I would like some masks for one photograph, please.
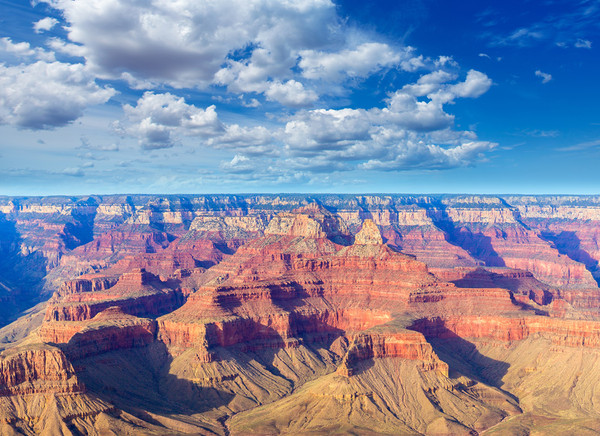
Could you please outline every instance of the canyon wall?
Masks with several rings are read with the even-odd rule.
[[[520,367],[512,353],[504,362],[478,355],[479,350],[504,360],[503,350],[520,349],[525,342],[551,362],[563,356],[595,355],[600,352],[600,291],[598,284],[600,197],[541,197],[365,195],[217,195],[213,196],[113,196],[22,198],[0,198],[0,301],[5,302],[4,324],[34,302],[47,300],[25,340],[3,344],[0,359],[0,402],[23,405],[1,424],[21,431],[18,422],[29,422],[26,432],[33,434],[41,428],[86,428],[92,435],[110,429],[211,434],[307,432],[336,428],[328,419],[340,413],[349,416],[346,430],[361,433],[366,415],[380,432],[472,434],[509,422],[504,418],[523,415],[526,428],[542,414],[531,403],[519,404],[514,380],[543,385],[533,372],[510,370],[501,365]],[[556,412],[560,419],[588,412],[599,419],[587,403]],[[587,386],[600,381],[594,371],[572,381]],[[293,414],[308,407],[316,413],[302,422]],[[541,356],[535,363],[546,372]],[[30,321],[25,316],[12,328]],[[57,413],[50,406],[72,411]],[[578,371],[566,365],[565,374]]]

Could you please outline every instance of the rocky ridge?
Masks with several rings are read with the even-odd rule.
[[[556,204],[557,219],[530,215],[518,201],[493,197],[323,196],[318,203],[301,197],[214,197],[192,199],[128,198],[103,205],[106,199],[66,200],[54,207],[42,198],[37,205],[24,200],[3,206],[8,218],[22,213],[24,219],[56,214],[73,219],[73,210],[95,210],[99,221],[93,225],[91,241],[64,250],[57,268],[88,262],[83,275],[74,275],[57,289],[48,303],[42,325],[23,342],[10,345],[0,358],[2,399],[19,405],[19,412],[3,420],[5,428],[32,433],[59,428],[66,434],[74,426],[98,434],[106,428],[214,434],[304,432],[345,427],[346,431],[419,434],[473,434],[489,429],[511,429],[511,422],[534,430],[547,416],[534,405],[539,398],[518,386],[544,382],[537,374],[548,374],[544,362],[566,362],[566,356],[587,355],[582,365],[591,368],[600,350],[599,291],[594,278],[594,221],[580,225]],[[573,390],[559,381],[549,396],[571,395],[574,401],[551,416],[571,431],[579,427],[568,419],[575,417],[588,427],[594,418],[593,398],[582,394],[598,375],[592,370],[575,378],[566,373]],[[524,343],[537,353],[524,368],[516,357]],[[310,419],[297,420],[298,410],[311,410]],[[332,422],[331,416],[350,416],[344,423]],[[35,396],[43,411],[27,406]],[[124,230],[147,237],[122,237]],[[569,236],[571,231],[581,236],[579,245]],[[61,400],[41,400],[48,393]],[[370,430],[360,423],[369,416]],[[26,430],[17,423],[28,417]],[[79,413],[62,413],[70,407]]]

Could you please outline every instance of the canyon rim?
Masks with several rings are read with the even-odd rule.
[[[600,428],[596,409],[600,345],[598,224],[600,220],[600,197],[554,196],[248,195],[216,196],[118,196],[1,198],[3,327],[0,331],[3,434],[328,434],[333,432],[367,434],[592,434]]]

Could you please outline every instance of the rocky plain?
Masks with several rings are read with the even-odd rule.
[[[419,435],[580,435],[600,433],[600,196],[323,195],[248,195],[176,196],[0,197],[0,435],[147,435],[396,434]]]

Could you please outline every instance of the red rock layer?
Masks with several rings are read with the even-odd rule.
[[[408,328],[423,333],[426,337],[445,338],[471,338],[497,340],[508,342],[522,340],[532,335],[539,335],[549,338],[554,344],[559,345],[578,347],[600,347],[600,321],[568,320],[536,316],[516,317],[484,316],[469,315],[467,316],[445,318],[441,317],[425,318],[416,321]]]
[[[159,319],[159,338],[169,346],[176,348],[230,346],[238,344],[267,343],[289,345],[291,339],[316,334],[346,335],[392,321],[392,313],[412,310],[422,306],[452,311],[473,310],[492,304],[498,309],[514,310],[519,308],[512,303],[508,290],[489,288],[463,289],[438,280],[429,273],[426,265],[383,244],[377,227],[369,221],[355,237],[355,243],[347,247],[332,243],[319,221],[298,212],[302,218],[292,222],[284,222],[294,214],[285,214],[277,223],[277,232],[283,233],[285,229],[292,234],[268,235],[246,244],[234,255],[207,271],[202,278],[204,285],[177,311]],[[389,344],[402,342],[391,333]],[[404,356],[409,356],[409,351],[397,351]]]
[[[383,228],[382,233],[388,244],[396,246],[401,252],[413,255],[420,261],[426,263],[429,267],[440,268],[445,268],[474,266],[483,262],[475,259],[464,249],[459,246],[451,244],[448,240],[448,236],[442,231],[431,223],[419,226],[407,226],[391,228]]]
[[[84,277],[64,282],[57,294],[63,296],[71,294],[79,294],[89,292],[100,292],[109,289],[117,283],[118,277],[111,277],[104,274],[89,274]]]
[[[483,230],[480,234],[489,239],[490,249],[494,251],[481,257],[490,266],[503,266],[530,271],[536,278],[553,286],[560,286],[597,287],[596,283],[583,264],[574,261],[565,256],[561,256],[549,243],[540,239],[536,233],[519,225],[507,225],[500,227],[494,227]],[[475,240],[470,244],[476,244]],[[471,249],[476,250],[476,246]]]
[[[154,316],[172,311],[181,305],[183,301],[183,294],[177,287],[177,281],[168,281],[164,282],[154,275],[146,271],[142,267],[122,275],[114,285],[97,291],[84,292],[89,289],[102,288],[106,282],[101,281],[95,276],[80,278],[64,288],[65,292],[56,294],[50,302],[46,311],[45,321],[82,321],[91,319],[99,313],[113,306],[117,306],[125,313],[138,316]],[[83,291],[78,293],[74,292],[78,290]]]
[[[479,267],[473,268],[432,269],[432,273],[443,280],[451,282],[460,287],[466,288],[485,287],[490,287],[495,286],[507,289],[511,291],[514,298],[523,303],[527,304],[530,300],[540,305],[548,305],[553,299],[560,298],[561,293],[558,288],[551,287],[537,280],[531,272],[523,270],[505,268]]]
[[[146,346],[155,341],[157,326],[155,321],[146,319],[125,320],[122,320],[116,323],[95,326],[91,325],[79,332],[69,339],[66,347],[64,347],[65,354],[71,359],[76,360],[104,353],[115,350],[120,350]]]
[[[422,361],[422,369],[439,371],[448,376],[448,365],[444,362],[440,360],[433,350],[432,346],[428,343],[423,335],[417,332],[405,330],[401,332],[379,333],[361,333],[355,336],[342,362],[338,368],[337,373],[342,375],[349,376],[354,374],[354,367],[356,363],[365,360],[375,358],[399,358]]]
[[[0,396],[29,394],[46,392],[59,393],[68,393],[83,392],[84,386],[77,381],[72,365],[61,350],[54,348],[41,346],[34,349],[27,349],[11,350],[0,355]]]

